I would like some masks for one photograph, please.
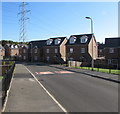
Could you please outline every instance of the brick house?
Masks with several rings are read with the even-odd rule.
[[[120,37],[116,37],[118,38],[105,38],[105,50],[104,48],[105,53],[105,57],[106,63],[116,65],[120,65]]]
[[[14,59],[18,57],[19,53],[19,49],[18,45],[12,44],[7,44],[4,46],[5,50],[5,57],[9,57]]]
[[[29,53],[28,46],[29,45],[23,44],[19,44],[19,60],[22,61],[29,61],[28,56],[28,51]]]
[[[10,53],[11,57],[17,57],[19,54],[19,49],[18,45],[13,44],[13,45],[10,46],[11,50],[11,55]]]
[[[4,45],[5,53],[5,57],[10,57],[11,55],[11,44],[6,44]]]
[[[5,51],[4,47],[0,44],[0,60],[2,60],[5,55]]]
[[[105,44],[102,43],[98,43],[98,57],[101,58],[99,57],[104,57],[105,56],[104,52]]]
[[[44,55],[43,57],[43,48],[45,45],[47,40],[40,40],[36,41],[33,41],[29,42],[29,61],[35,61],[36,62],[43,61],[44,57],[43,59]]]
[[[93,56],[94,61],[96,58],[97,60],[98,55],[98,51],[97,44],[95,37],[93,34],[83,34],[79,35],[71,35],[69,39],[66,44],[66,56],[67,60],[77,61],[86,62],[91,62]]]
[[[64,63],[66,60],[66,49],[65,45],[67,41],[67,38],[65,37],[57,37],[55,38],[50,38],[46,41],[46,45],[44,47],[44,60],[45,62],[54,63]]]

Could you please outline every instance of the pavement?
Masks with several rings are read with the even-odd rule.
[[[120,83],[120,75],[113,74],[101,72],[88,70],[86,69],[81,69],[70,67],[63,66],[59,65],[49,65],[52,67],[63,69],[65,69],[73,72],[85,74],[89,76],[92,76],[93,77],[102,79],[114,82],[119,83]]]
[[[16,67],[14,75],[12,82],[10,91],[8,97],[7,104],[6,104],[4,112],[64,112],[61,109],[43,89],[32,76],[25,68],[24,65],[20,64],[17,64]]]

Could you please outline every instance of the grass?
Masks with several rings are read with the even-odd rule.
[[[11,65],[15,62],[11,61],[4,61],[3,60],[2,65]]]
[[[3,76],[0,76],[0,80],[4,79],[3,78]]]
[[[120,74],[120,70],[110,69],[97,68],[94,68],[93,70],[96,71],[108,73],[114,74],[118,74],[116,75]],[[87,69],[88,70],[92,70],[92,69],[92,67],[76,67],[74,68]]]

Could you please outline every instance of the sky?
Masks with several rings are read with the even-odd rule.
[[[65,36],[69,38],[71,36],[69,35],[83,34],[87,34],[91,33],[91,31],[90,20],[85,18],[87,16],[91,17],[93,21],[93,31],[97,41],[98,42],[104,43],[105,38],[113,37],[117,37],[118,35],[118,2],[27,2],[26,9],[28,10],[32,10],[25,16],[29,18],[30,19],[26,21],[26,41],[37,40],[42,40],[54,37],[60,37]],[[20,28],[20,24],[19,19],[20,21],[20,15],[17,14],[21,11],[20,8],[21,2],[2,2],[2,40],[8,40],[19,41]]]

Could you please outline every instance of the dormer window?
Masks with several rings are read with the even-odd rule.
[[[61,41],[61,39],[56,39],[55,41],[55,45],[58,45]]]
[[[51,45],[51,44],[53,40],[52,39],[48,39],[50,40],[47,40],[47,45]]]
[[[82,43],[86,43],[88,39],[88,37],[86,36],[82,36],[80,39],[81,44]]]
[[[15,44],[15,48],[18,48],[17,44],[16,46]]]
[[[14,45],[11,45],[11,48],[14,48]]]
[[[74,44],[76,40],[76,37],[71,37],[69,41],[71,41],[68,43],[73,44]]]

